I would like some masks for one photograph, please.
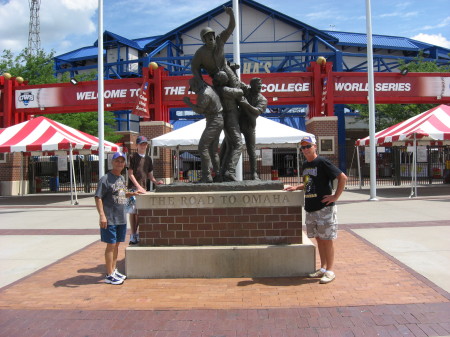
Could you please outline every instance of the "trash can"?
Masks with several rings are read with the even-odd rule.
[[[50,190],[50,191],[54,192],[58,192],[59,190],[59,178],[57,177],[52,177],[49,182]]]

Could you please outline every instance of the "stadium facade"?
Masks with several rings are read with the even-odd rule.
[[[252,0],[239,0],[240,46],[240,71],[244,74],[299,72],[306,72],[308,66],[320,56],[324,56],[333,66],[333,72],[366,72],[368,67],[367,58],[367,36],[363,33],[342,32],[317,29],[305,23]],[[229,18],[223,7],[232,5],[232,0],[221,5],[163,35],[140,38],[126,37],[117,32],[105,31],[103,36],[104,50],[104,69],[105,79],[116,79],[142,76],[142,68],[147,67],[150,62],[155,62],[174,76],[191,76],[191,61],[195,52],[203,43],[200,37],[200,30],[208,25],[218,34],[227,27]],[[450,49],[445,48],[404,37],[379,35],[372,35],[374,72],[390,73],[399,72],[402,64],[406,64],[421,56],[424,61],[433,61],[440,65],[450,65]],[[71,77],[97,70],[97,41],[92,46],[88,46],[54,57],[56,76],[68,71]],[[348,156],[343,149],[350,144],[354,144],[354,140],[367,135],[367,125],[355,123],[354,114],[342,104],[335,104],[334,110],[338,120],[338,144],[340,148],[339,160],[341,168],[345,169]],[[306,121],[308,117],[308,106],[276,105],[272,101],[265,116],[301,130],[306,130]],[[115,111],[117,118],[119,131],[139,131],[139,116],[132,115],[130,111]],[[185,126],[201,117],[179,108],[170,110],[170,119],[175,129]],[[233,46],[231,40],[225,45],[226,58],[233,61]]]

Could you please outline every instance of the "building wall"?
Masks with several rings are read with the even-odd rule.
[[[28,157],[23,157],[22,153],[7,153],[4,157],[5,160],[0,161],[0,195],[5,196],[16,195],[21,194],[25,194],[28,189],[28,182],[25,180],[28,180]]]
[[[272,18],[267,19],[268,15],[242,4],[240,13],[242,18],[241,35],[240,39],[241,43],[240,45],[241,53],[278,52],[298,52],[302,50],[303,44],[298,42],[302,40],[302,34],[298,29],[287,24],[279,20]],[[200,38],[200,30],[206,26],[213,28],[217,34],[221,32],[228,26],[229,16],[225,13],[221,13],[212,20],[199,23],[196,27],[186,32],[182,37],[184,46],[183,49],[185,55],[193,55],[196,51],[203,43]],[[232,38],[231,36],[225,48],[225,53],[233,53]]]
[[[334,116],[315,117],[306,122],[306,131],[315,135],[317,140],[318,154],[322,155],[328,158],[331,162],[337,166],[339,165],[339,160],[338,155],[339,151],[338,144],[338,117]],[[334,149],[333,153],[321,153],[321,141],[325,139],[329,140],[329,137],[332,137],[334,144],[333,150]]]
[[[154,150],[153,156],[154,168],[153,173],[156,179],[163,179],[166,183],[170,183],[172,178],[172,160],[171,149],[167,148],[158,148]],[[150,139],[160,136],[169,132],[174,128],[171,124],[160,121],[151,121],[147,122],[140,122],[140,135],[143,135]]]

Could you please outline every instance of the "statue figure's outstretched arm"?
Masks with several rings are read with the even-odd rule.
[[[227,28],[222,32],[220,34],[221,39],[225,42],[226,41],[227,41],[232,34],[236,26],[236,23],[233,8],[231,7],[224,7],[225,13],[229,15],[229,23]]]

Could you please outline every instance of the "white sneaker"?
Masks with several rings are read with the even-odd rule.
[[[115,285],[119,285],[123,283],[125,281],[122,279],[120,279],[115,276],[114,273],[113,274],[106,276],[105,280],[104,281],[105,283]]]
[[[137,234],[130,234],[130,239],[129,244],[132,245],[137,244],[138,242],[137,238],[136,237]]]
[[[113,273],[112,275],[116,278],[118,278],[122,280],[128,279],[127,278],[127,276],[119,272],[117,268],[116,268]]]
[[[323,269],[319,269],[314,272],[309,274],[308,275],[309,278],[317,278],[322,277],[325,273],[325,272],[321,270]]]
[[[332,282],[334,280],[336,276],[335,276],[334,272],[330,271],[326,271],[322,278],[321,278],[319,283],[324,284],[326,284]]]

